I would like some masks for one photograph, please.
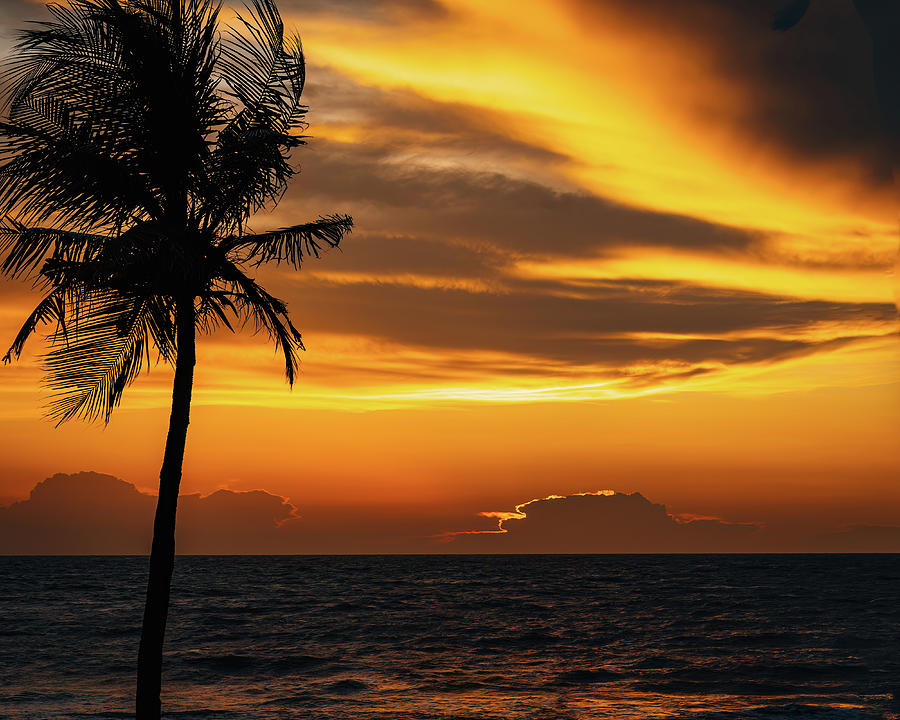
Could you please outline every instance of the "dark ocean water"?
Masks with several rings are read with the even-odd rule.
[[[167,647],[164,704],[168,717],[325,720],[494,719],[573,720],[579,718],[805,719],[900,718],[900,707],[891,694],[900,693],[900,556],[392,556],[384,557],[180,557],[177,562]],[[146,561],[138,558],[0,558],[0,718],[129,718]]]

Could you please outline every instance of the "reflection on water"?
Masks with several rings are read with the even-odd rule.
[[[174,717],[331,720],[659,718],[900,718],[892,693],[900,691],[900,556],[420,556],[416,557],[350,557],[178,558],[167,654],[164,706]],[[123,718],[129,715],[146,561],[134,558],[0,558],[0,718]]]

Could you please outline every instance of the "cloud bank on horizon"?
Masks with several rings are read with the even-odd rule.
[[[664,505],[653,503],[639,493],[593,492],[531,500],[508,512],[484,512],[481,516],[498,519],[497,530],[453,530],[409,538],[397,527],[393,538],[384,527],[361,527],[359,518],[348,523],[339,517],[303,517],[289,500],[263,490],[245,491],[219,490],[208,495],[191,494],[181,496],[177,546],[180,554],[304,554],[404,552],[415,553],[686,553],[733,552],[900,552],[900,526],[854,526],[811,537],[772,538],[760,524],[670,514]],[[0,555],[143,555],[149,553],[149,534],[156,497],[110,475],[83,472],[54,475],[38,484],[27,499],[0,508]]]
[[[498,530],[450,533],[446,536],[458,550],[472,552],[555,553],[581,553],[736,552],[757,550],[764,546],[758,536],[759,527],[751,523],[731,523],[718,518],[698,518],[684,519],[670,515],[664,505],[652,503],[637,491],[629,494],[607,490],[596,492],[537,499],[518,505],[513,513],[489,512],[482,515],[498,518]]]
[[[39,555],[149,554],[151,529],[157,497],[139,491],[134,485],[105,474],[90,472],[72,474],[57,474],[37,484],[28,498],[0,509],[0,553]],[[179,542],[182,552],[188,554],[264,554],[276,552],[283,546],[282,528],[298,518],[296,508],[284,498],[261,490],[240,492],[220,490],[205,496],[194,494],[182,495],[179,500]]]

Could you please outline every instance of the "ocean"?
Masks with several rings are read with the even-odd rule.
[[[336,720],[571,720],[592,718],[789,719],[900,718],[900,555],[356,556],[178,557],[166,649],[163,703],[166,717],[196,720],[208,718]],[[5,719],[128,718],[131,714],[135,662],[147,562],[133,557],[0,557],[0,717]]]

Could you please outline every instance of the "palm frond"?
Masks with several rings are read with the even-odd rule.
[[[47,21],[31,23],[31,27],[20,32],[14,55],[7,63],[7,74],[14,91],[7,100],[13,104],[20,102],[39,89],[48,96],[69,96],[73,93],[80,100],[88,103],[88,107],[100,99],[96,92],[98,84],[112,80],[116,71],[117,48],[114,35],[108,32],[103,23],[98,22],[98,13],[103,10],[105,3],[75,0],[69,4],[54,3],[47,6],[51,19]]]
[[[217,290],[204,292],[200,298],[200,302],[196,314],[196,319],[200,330],[208,334],[223,325],[232,332],[236,331],[229,318],[229,313],[236,318],[240,317],[240,312],[232,300],[229,293]]]
[[[201,215],[206,227],[239,229],[249,216],[270,202],[278,203],[296,170],[290,163],[290,151],[306,142],[300,132],[306,128],[305,117],[307,108],[300,103],[306,76],[304,57],[299,37],[285,35],[284,25],[273,0],[254,0],[239,17],[240,28],[232,28],[225,36],[217,69],[234,105],[232,116],[220,129],[206,164],[208,195],[202,203]]]
[[[123,74],[120,61],[122,54],[115,32],[98,18],[107,3],[78,0],[68,6],[50,5],[52,19],[22,33],[9,67],[11,83],[5,97],[9,118],[0,125],[0,152],[6,161],[0,169],[0,205],[5,213],[16,215],[25,222],[39,223],[55,215],[56,223],[84,228],[115,224],[128,218],[142,205],[145,213],[158,215],[158,205],[136,160],[136,131],[144,119],[132,96],[132,84]]]
[[[285,363],[285,373],[288,383],[293,386],[299,366],[298,351],[305,350],[300,333],[292,323],[285,303],[271,295],[232,263],[225,261],[220,268],[220,278],[231,290],[228,295],[236,310],[237,316],[252,323],[257,331],[264,331],[274,343],[277,351],[282,351]]]
[[[57,332],[65,333],[65,317],[66,313],[65,290],[60,288],[55,288],[44,297],[23,324],[12,344],[2,359],[3,365],[11,362],[13,358],[19,359],[29,337],[34,334],[39,326],[55,321],[57,325]]]
[[[52,334],[49,341],[55,348],[44,357],[47,370],[46,385],[52,393],[47,414],[59,424],[76,417],[92,420],[101,418],[108,423],[112,411],[118,406],[125,389],[139,374],[154,344],[163,359],[174,357],[174,326],[170,311],[150,299],[137,302],[130,298],[108,293],[95,293],[89,298],[83,298],[76,309],[70,308],[68,326]]]
[[[40,269],[37,282],[46,286],[64,286],[116,292],[136,299],[184,295],[186,286],[199,288],[203,283],[188,268],[197,268],[196,258],[188,256],[182,244],[170,241],[164,227],[152,221],[139,223],[119,234],[106,237],[98,237],[100,241],[89,248],[90,252],[73,252],[64,244],[47,257]]]
[[[297,173],[290,161],[290,150],[304,143],[303,139],[265,126],[255,126],[240,130],[232,129],[227,133],[220,134],[216,145],[212,150],[205,165],[207,192],[200,205],[199,214],[205,227],[237,229],[253,214],[268,204],[280,201],[291,178]]]
[[[176,360],[176,303],[195,302],[194,319],[200,330],[253,328],[268,335],[284,359],[287,381],[294,384],[303,343],[285,304],[244,273],[244,264],[287,263],[298,269],[304,259],[336,246],[354,225],[350,216],[334,215],[268,233],[243,234],[247,219],[270,202],[278,202],[297,170],[290,162],[292,150],[304,143],[306,106],[300,103],[307,73],[300,38],[286,34],[274,0],[250,0],[234,29],[218,36],[218,0],[72,0],[50,6],[50,18],[22,33],[6,73],[0,120],[0,275],[33,279],[45,292],[2,359],[7,363],[20,356],[27,339],[45,325],[54,322],[46,364],[51,416],[60,423],[76,417],[107,420],[154,350],[167,363]]]
[[[8,217],[0,226],[0,273],[12,278],[29,277],[48,256],[71,261],[83,261],[96,255],[109,239],[104,236],[50,228],[30,228]]]
[[[62,224],[79,224],[80,229],[126,223],[137,217],[161,219],[166,212],[182,212],[184,192],[201,193],[205,175],[201,168],[209,151],[208,137],[227,120],[230,104],[219,95],[213,70],[220,51],[217,31],[218,5],[211,0],[150,1],[76,0],[69,6],[52,7],[52,19],[22,34],[11,68],[12,86],[8,95],[9,119],[0,133],[0,154],[10,158],[0,173],[2,209],[34,224],[58,215]],[[175,29],[175,9],[180,7],[180,29]]]
[[[135,111],[127,126],[140,165],[165,199],[166,210],[180,218],[183,214],[185,194],[201,191],[204,183],[203,163],[208,153],[209,138],[224,121],[229,105],[219,96],[214,69],[220,50],[217,28],[219,6],[211,0],[147,0],[126,4],[118,0],[104,0],[109,8],[98,14],[98,21],[115,35],[120,49],[119,72],[124,83],[116,108],[129,104]]]
[[[49,113],[43,115],[51,106],[33,100],[30,110],[33,117],[29,123],[0,122],[0,152],[9,159],[0,166],[0,212],[18,217],[27,223],[43,223],[52,218],[59,224],[87,230],[118,225],[137,217],[159,217],[161,213],[160,203],[133,158],[104,146],[105,141],[91,123],[84,122],[61,129],[54,134],[42,127],[40,117],[49,125]]]
[[[223,80],[229,88],[232,97],[240,103],[240,109],[230,126],[223,131],[226,135],[231,129],[243,129],[260,123],[269,124],[281,132],[304,127],[303,118],[307,109],[300,102],[306,79],[305,60],[299,35],[285,36],[284,25],[274,0],[253,0],[245,6],[247,15],[238,15],[240,29],[231,28],[224,38],[219,69]]]
[[[345,214],[321,217],[316,221],[265,233],[244,235],[224,242],[224,249],[240,255],[245,262],[253,262],[258,265],[269,262],[288,263],[299,270],[304,258],[313,257],[318,258],[324,249],[337,247],[344,236],[352,231],[353,219]]]

